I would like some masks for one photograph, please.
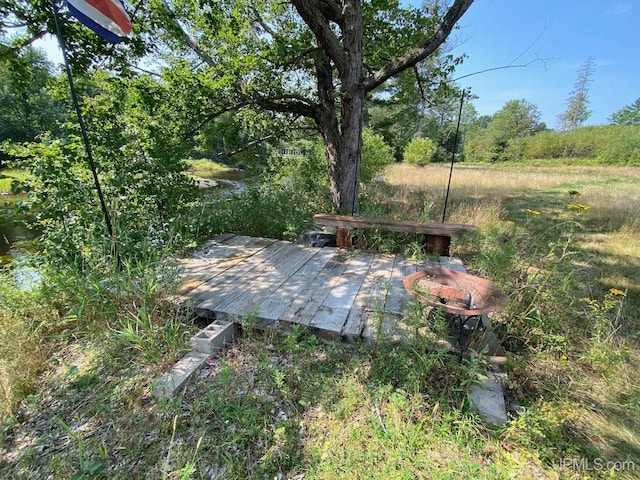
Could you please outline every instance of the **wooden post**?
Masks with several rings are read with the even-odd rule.
[[[338,247],[343,248],[349,248],[352,246],[350,233],[350,229],[339,227],[338,226],[336,234],[336,243]]]
[[[430,254],[442,256],[450,256],[450,245],[451,237],[447,236],[433,235],[425,235],[423,246],[423,253]]]

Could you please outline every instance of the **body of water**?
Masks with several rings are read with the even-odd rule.
[[[228,170],[222,170],[209,173],[210,174],[202,175],[200,178],[207,180],[213,180],[217,185],[213,187],[231,193],[237,193],[242,191],[245,187],[246,179],[244,170],[240,169],[230,169]]]
[[[26,252],[33,248],[33,240],[37,237],[36,233],[26,228],[14,225],[13,221],[17,202],[25,198],[23,195],[0,195],[0,264],[6,264],[21,257]]]

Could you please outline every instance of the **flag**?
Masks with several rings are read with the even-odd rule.
[[[124,8],[120,0],[67,0],[67,4],[71,14],[86,26],[102,37],[111,42],[117,43],[131,31],[131,25],[129,17]]]

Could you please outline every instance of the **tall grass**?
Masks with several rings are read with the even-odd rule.
[[[0,272],[0,336],[3,340],[0,344],[0,415],[13,417],[17,405],[22,399],[38,390],[37,381],[38,374],[46,369],[46,361],[53,348],[52,342],[46,342],[45,337],[59,326],[62,320],[58,312],[50,307],[41,295],[19,289],[15,286],[13,277],[5,272]]]
[[[620,460],[637,458],[640,453],[640,411],[636,396],[640,379],[637,367],[640,361],[640,291],[637,280],[640,276],[638,229],[640,185],[640,169],[632,167],[554,166],[478,166],[456,165],[453,172],[449,221],[463,221],[479,226],[479,234],[472,238],[454,240],[454,253],[464,258],[470,271],[493,279],[509,294],[510,300],[506,308],[493,316],[494,327],[509,352],[509,397],[526,407],[525,413],[516,417],[503,434],[504,441],[537,456],[548,466],[567,455],[596,459]],[[387,171],[387,190],[376,192],[374,202],[385,204],[380,210],[407,211],[405,218],[417,218],[426,203],[435,206],[436,214],[440,211],[448,170],[440,165],[423,168],[396,165]],[[633,471],[618,472],[621,478],[633,478]],[[391,207],[400,198],[403,207]]]
[[[0,274],[0,334],[4,340],[0,347],[0,382],[2,389],[0,412],[11,417],[17,404],[27,396],[40,390],[42,386],[39,374],[48,370],[48,363],[52,354],[63,352],[77,344],[93,344],[87,351],[98,349],[105,362],[124,357],[127,362],[135,361],[154,370],[160,370],[170,364],[184,348],[190,320],[189,312],[180,310],[170,300],[175,273],[165,263],[149,260],[126,266],[125,271],[105,275],[103,271],[78,271],[72,266],[54,271],[42,270],[42,283],[29,290],[17,288],[10,271]]]

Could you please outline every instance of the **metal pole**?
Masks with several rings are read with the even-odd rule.
[[[458,118],[454,143],[451,161],[449,176],[444,205],[442,217],[442,223],[445,223],[445,218],[447,207],[450,189],[452,175],[457,148],[461,117],[463,106],[465,94],[465,90],[463,88],[460,103],[459,114]]]
[[[107,229],[111,239],[113,251],[116,258],[117,265],[119,270],[123,270],[123,264],[118,249],[109,213],[104,198],[102,190],[97,173],[97,171],[86,129],[79,104],[65,47],[59,15],[58,5],[56,0],[52,0],[54,17],[59,45],[63,56],[65,69],[69,84],[72,98],[78,120],[85,149],[94,181],[95,187],[99,198]]]

